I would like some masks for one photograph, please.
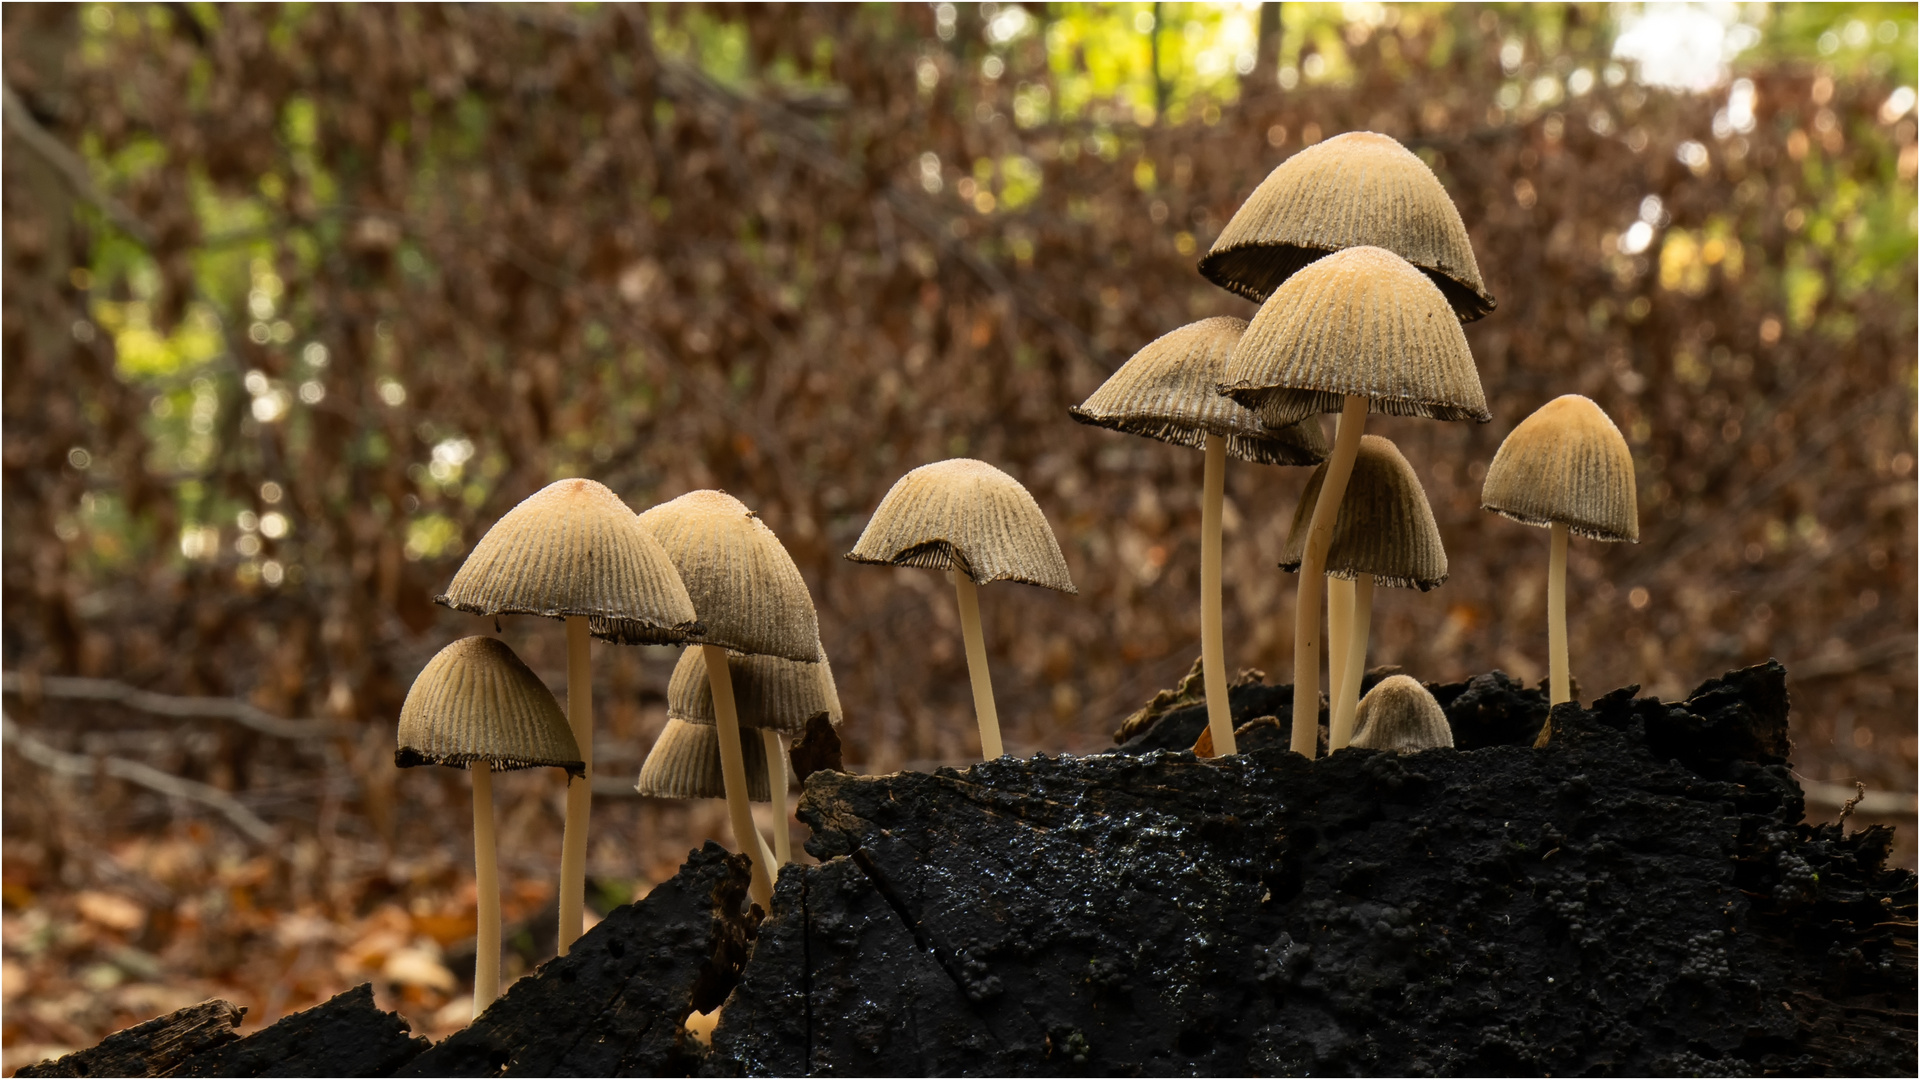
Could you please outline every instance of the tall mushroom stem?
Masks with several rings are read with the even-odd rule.
[[[1359,690],[1366,667],[1365,663],[1369,640],[1371,608],[1374,583],[1373,574],[1357,574],[1353,582],[1352,614],[1341,682],[1336,687],[1330,723],[1329,751],[1338,750],[1350,744],[1357,713]],[[1330,648],[1343,648],[1338,638],[1330,638]]]
[[[1568,526],[1558,521],[1551,523],[1551,543],[1548,597],[1550,668],[1550,706],[1571,700],[1566,610],[1566,567],[1568,543]]]
[[[768,779],[773,817],[774,855],[779,866],[792,862],[787,804],[788,780],[785,765],[786,754],[780,734],[771,729],[760,729],[765,749]]]
[[[1354,582],[1350,579],[1328,576],[1326,580],[1327,598],[1327,655],[1330,734],[1329,750],[1335,749],[1331,737],[1332,724],[1337,722],[1344,687],[1354,603]]]
[[[730,819],[737,845],[749,858],[751,865],[750,896],[763,910],[770,911],[772,890],[771,869],[764,843],[755,826],[751,809],[738,719],[726,649],[716,645],[702,645],[714,704],[723,779]]]
[[[1335,443],[1312,515],[1303,557],[1298,573],[1291,750],[1313,759],[1317,752],[1320,687],[1321,611],[1324,568],[1337,514],[1351,476],[1370,401],[1361,395],[1346,395]]]
[[[564,957],[583,930],[584,879],[591,800],[593,757],[592,720],[592,693],[589,650],[590,636],[588,622],[584,616],[569,616],[566,620],[568,647],[567,705],[569,725],[577,742],[584,767],[581,776],[568,778],[562,852],[559,903],[558,952]]]
[[[490,765],[486,760],[474,760],[471,765],[471,772],[474,820],[477,915],[473,1015],[477,1018],[499,994],[501,950],[501,916]]]
[[[1202,509],[1201,563],[1202,661],[1209,730],[1216,755],[1237,754],[1225,669],[1222,606],[1222,528],[1226,439],[1210,432],[1206,435]]]
[[[955,584],[970,678],[981,740],[983,759],[990,761],[1002,756],[1004,752],[993,696],[978,606],[977,587],[967,571],[957,566],[952,572]]]

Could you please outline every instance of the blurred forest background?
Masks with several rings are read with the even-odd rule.
[[[1515,423],[1561,392],[1593,396],[1625,431],[1639,467],[1642,543],[1572,545],[1573,669],[1586,698],[1628,682],[1669,698],[1724,670],[1777,656],[1791,667],[1797,759],[1817,819],[1864,781],[1871,819],[1901,822],[1911,866],[1915,759],[1916,27],[1912,5],[1636,6],[1062,3],[883,6],[229,6],[174,4],[5,5],[4,374],[4,1034],[7,1069],[213,994],[250,1006],[249,1028],[367,979],[431,1035],[465,1022],[473,900],[465,775],[392,767],[393,726],[411,677],[441,645],[495,624],[432,606],[471,544],[516,501],[558,477],[601,479],[638,510],[698,487],[724,487],[761,512],[807,576],[844,700],[849,766],[871,772],[965,762],[978,748],[951,590],[936,574],[843,562],[872,507],[903,471],[951,455],[983,457],[1026,483],[1057,529],[1081,596],[997,584],[982,596],[1009,750],[1098,752],[1122,717],[1184,673],[1198,651],[1198,453],[1073,424],[1066,414],[1140,345],[1192,319],[1254,311],[1193,270],[1240,201],[1287,155],[1344,130],[1388,132],[1428,160],[1459,206],[1499,310],[1467,328],[1495,418],[1488,426],[1377,418],[1421,472],[1450,552],[1452,580],[1428,595],[1381,591],[1371,659],[1438,681],[1500,668],[1533,682],[1545,675],[1545,534],[1478,510],[1484,466]],[[722,808],[634,798],[630,784],[659,727],[672,650],[596,645],[599,791],[589,872],[602,909],[647,889],[706,835],[728,839]],[[1292,580],[1274,567],[1306,470],[1235,464],[1227,480],[1228,660],[1289,680]],[[550,770],[497,781],[513,973],[549,953],[562,787]],[[517,617],[501,633],[557,689],[566,671],[559,624]]]

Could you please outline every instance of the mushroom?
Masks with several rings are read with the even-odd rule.
[[[1550,663],[1550,705],[1571,700],[1566,621],[1565,571],[1568,533],[1604,541],[1639,541],[1635,472],[1631,453],[1620,431],[1598,405],[1584,396],[1572,394],[1555,398],[1522,421],[1503,442],[1487,472],[1482,493],[1482,507],[1526,524],[1550,527],[1548,611]],[[1539,746],[1547,743],[1551,724],[1539,735]]]
[[[776,535],[746,506],[723,491],[703,490],[689,493],[640,514],[639,521],[658,539],[679,572],[703,625],[702,650],[712,697],[731,826],[738,843],[752,861],[751,897],[766,910],[771,906],[773,868],[754,825],[748,800],[743,746],[728,654],[763,655],[811,664],[822,660],[817,617],[805,581]]]
[[[729,664],[749,774],[758,768],[769,794],[753,796],[753,801],[772,801],[774,812],[774,859],[779,865],[791,862],[791,840],[788,834],[786,802],[788,783],[783,737],[802,733],[813,716],[825,715],[836,728],[842,720],[841,706],[829,663],[822,648],[820,663],[801,663],[764,655],[730,656]],[[710,727],[718,722],[703,650],[687,649],[676,666],[668,685],[668,717]],[[744,738],[744,729],[757,729],[759,738]]]
[[[673,565],[657,542],[640,527],[632,510],[604,485],[583,478],[554,482],[518,504],[491,527],[475,547],[437,603],[479,615],[530,614],[566,620],[568,648],[568,717],[584,763],[582,775],[568,784],[560,877],[558,951],[563,956],[582,931],[587,834],[591,808],[592,706],[589,636],[625,644],[670,644],[698,635],[695,609]]]
[[[1009,579],[1077,595],[1058,543],[1036,501],[1016,479],[985,462],[962,457],[914,468],[896,482],[878,506],[847,559],[855,562],[949,570],[956,589],[983,756],[987,761],[1002,756],[1003,750],[980,623],[976,585]]]
[[[1437,285],[1398,255],[1377,247],[1357,247],[1326,256],[1292,276],[1267,299],[1237,345],[1220,390],[1258,412],[1268,425],[1289,424],[1319,412],[1340,411],[1341,418],[1304,548],[1297,603],[1291,748],[1309,758],[1316,753],[1319,686],[1321,576],[1339,506],[1344,496],[1369,410],[1447,420],[1490,420],[1482,389],[1462,328]]]
[[[1342,637],[1329,612],[1329,656],[1343,658],[1331,687],[1329,751],[1348,745],[1355,727],[1359,688],[1365,668],[1374,584],[1428,591],[1444,583],[1448,575],[1447,557],[1427,497],[1412,467],[1390,440],[1369,434],[1361,438],[1351,478],[1335,524],[1325,563],[1330,592],[1336,584],[1347,584],[1351,606],[1349,635]],[[1324,465],[1311,476],[1296,510],[1280,566],[1289,572],[1300,567],[1311,518],[1328,468]]]
[[[1396,673],[1375,686],[1360,703],[1358,713],[1360,731],[1350,745],[1357,748],[1395,751],[1404,753],[1437,748],[1452,748],[1455,742],[1444,711],[1430,692],[1418,680]]]
[[[1228,699],[1221,605],[1221,534],[1225,458],[1229,455],[1249,461],[1281,465],[1310,465],[1324,459],[1331,446],[1316,418],[1278,429],[1266,427],[1251,411],[1217,393],[1226,363],[1248,323],[1230,316],[1205,319],[1170,332],[1145,346],[1070,414],[1080,422],[1204,450],[1201,545],[1202,659],[1212,745],[1219,754],[1237,753]]]
[[[1235,213],[1199,265],[1200,273],[1214,283],[1260,304],[1295,272],[1331,252],[1368,245],[1391,250],[1429,275],[1462,321],[1472,321],[1493,312],[1496,303],[1485,287],[1461,217],[1429,166],[1391,137],[1370,132],[1349,132],[1309,147],[1278,165]]]
[[[508,646],[492,637],[474,636],[455,641],[430,659],[410,688],[400,713],[395,764],[402,768],[432,763],[471,770],[474,814],[477,917],[473,1014],[478,1017],[499,994],[501,947],[501,913],[491,786],[491,770],[555,766],[578,778],[587,770],[575,737],[551,692]]]
[[[717,726],[671,716],[644,762],[634,789],[642,796],[683,799],[726,797]],[[764,757],[764,745],[759,739],[742,739],[743,758],[750,802],[770,802],[769,774]],[[689,650],[687,655],[698,655],[698,650]]]

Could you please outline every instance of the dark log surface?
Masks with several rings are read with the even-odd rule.
[[[212,999],[130,1027],[109,1036],[96,1046],[18,1070],[15,1076],[27,1077],[159,1076],[197,1053],[208,1052],[241,1039],[235,1030],[246,1010],[225,1000]]]
[[[1287,751],[1281,726],[1250,725],[1236,757],[1202,761],[1183,751],[1204,726],[1204,707],[1171,693],[1117,752],[870,777],[815,772],[799,807],[821,866],[784,869],[770,919],[744,914],[745,862],[711,844],[642,901],[617,910],[561,957],[516,984],[469,1028],[417,1057],[370,1059],[360,1044],[283,1063],[280,1074],[533,1075],[637,1074],[1362,1075],[1914,1075],[1914,875],[1886,868],[1890,831],[1804,825],[1801,793],[1788,768],[1786,671],[1772,663],[1707,682],[1683,704],[1634,697],[1633,688],[1553,711],[1554,741],[1543,751],[1527,746],[1548,716],[1544,696],[1498,673],[1435,689],[1462,747],[1405,756],[1350,750],[1313,763]],[[249,1075],[243,1047],[272,1045],[338,999],[242,1040],[184,1056],[181,1075]],[[1233,689],[1236,722],[1285,713],[1290,692],[1249,680]],[[725,1002],[710,1052],[685,1033],[685,1016]],[[367,999],[354,1021],[391,1040],[399,1022]],[[103,1051],[157,1020],[41,1070]]]
[[[371,984],[362,984],[306,1011],[294,1014],[249,1036],[190,1056],[174,1068],[154,1075],[205,1077],[250,1077],[314,1075],[385,1076],[421,1055],[430,1046],[426,1040],[410,1035],[410,1025],[402,1016],[377,1009]]]

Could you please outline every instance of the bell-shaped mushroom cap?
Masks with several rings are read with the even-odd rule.
[[[507,645],[492,637],[474,636],[457,640],[436,654],[417,676],[406,697],[400,717],[395,762],[400,768],[432,763],[465,768],[481,759],[497,770],[555,766],[579,776],[585,773],[580,751],[566,719],[552,693]]]
[[[639,521],[660,543],[681,575],[702,625],[702,641],[745,654],[764,654],[810,663],[820,660],[817,616],[808,589],[794,562],[773,532],[748,507],[723,491],[694,491],[641,513]]]
[[[1406,752],[1454,746],[1453,736],[1444,711],[1433,696],[1421,683],[1406,675],[1393,675],[1381,681],[1359,702],[1355,717],[1358,733],[1349,744],[1353,747]]]
[[[1570,394],[1554,399],[1523,420],[1503,442],[1488,469],[1483,487],[1482,507],[1530,525],[1565,524],[1572,534],[1607,541],[1639,541],[1636,482],[1632,455],[1620,431],[1598,405],[1582,395]]]
[[[635,789],[640,795],[671,798],[724,798],[725,790],[720,758],[717,726],[698,724],[676,718],[670,719],[644,762]],[[741,740],[750,801],[769,802],[771,796],[764,743],[758,734],[746,734]]]
[[[896,482],[877,508],[847,559],[857,562],[960,571],[979,584],[1008,579],[1077,595],[1056,539],[1036,501],[1016,479],[987,463],[962,457],[915,468]]]
[[[1490,420],[1484,394],[1464,332],[1434,283],[1398,255],[1377,247],[1357,247],[1326,256],[1290,278],[1263,305],[1236,346],[1220,390],[1255,411],[1269,425],[1292,423],[1317,413],[1341,411],[1347,394],[1371,398],[1371,411],[1448,420]]]
[[[1326,561],[1326,574],[1349,579],[1361,573],[1373,575],[1379,584],[1429,591],[1446,581],[1449,563],[1425,491],[1409,463],[1389,439],[1363,434],[1345,497],[1340,507]],[[1298,572],[1312,515],[1327,469],[1323,464],[1310,478],[1296,509],[1280,566],[1287,571]]]
[[[1495,302],[1485,288],[1460,214],[1429,167],[1390,136],[1350,131],[1295,154],[1272,171],[1234,215],[1198,267],[1210,281],[1260,303],[1294,273],[1329,252],[1365,245],[1392,250],[1432,278],[1462,322],[1480,318],[1494,310]]]
[[[464,562],[446,593],[435,600],[455,609],[483,615],[530,614],[556,618],[585,615],[594,636],[626,644],[669,644],[699,636],[694,605],[665,550],[640,524],[631,509],[606,486],[588,479],[570,479],[555,482],[524,500],[491,527]]]
[[[743,728],[766,728],[789,734],[801,732],[813,716],[825,713],[836,727],[841,722],[841,708],[829,663],[822,650],[820,663],[800,663],[771,656],[730,656],[728,662],[739,725]],[[711,726],[716,718],[703,648],[686,648],[671,675],[668,691],[668,717]]]
[[[1142,348],[1083,403],[1069,411],[1080,422],[1196,448],[1203,447],[1208,433],[1225,438],[1227,453],[1241,459],[1275,465],[1306,465],[1325,460],[1332,447],[1319,423],[1313,418],[1278,429],[1268,427],[1249,409],[1218,393],[1227,362],[1248,323],[1235,317],[1213,317],[1174,330]]]

